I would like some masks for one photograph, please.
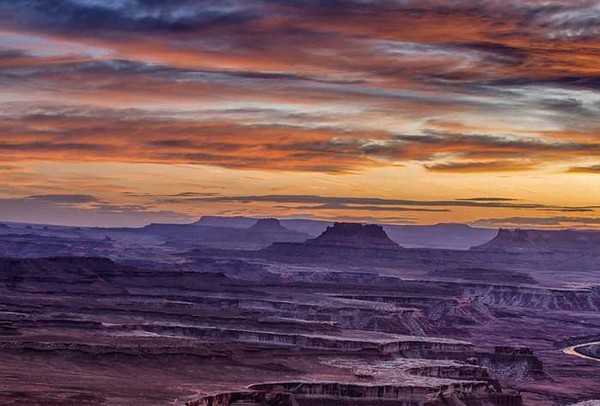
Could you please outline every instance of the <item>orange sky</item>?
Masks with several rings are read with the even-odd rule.
[[[303,1],[194,1],[146,2],[138,0],[36,0],[27,2],[0,2],[0,180],[0,220],[99,225],[136,225],[151,221],[187,221],[204,214],[334,218],[401,223],[465,222],[480,225],[522,227],[596,227],[600,193],[600,31],[597,27],[600,5],[597,1],[455,1]]]

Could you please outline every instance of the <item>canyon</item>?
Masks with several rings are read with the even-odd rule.
[[[0,231],[0,333],[0,403],[8,405],[185,405],[189,406],[270,405],[534,405],[565,405],[600,398],[598,353],[600,332],[600,288],[597,284],[596,256],[585,243],[580,253],[567,250],[540,253],[534,250],[457,250],[405,247],[391,239],[383,226],[338,223],[326,225],[320,235],[297,241],[299,231],[289,232],[285,222],[269,219],[248,224],[236,222],[241,240],[258,233],[272,234],[270,245],[237,246],[204,241],[201,233],[192,238],[176,238],[182,228],[178,225],[151,226],[140,229],[105,229],[11,224]]]

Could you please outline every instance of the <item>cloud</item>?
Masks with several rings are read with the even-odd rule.
[[[0,125],[4,137],[0,144],[0,160],[81,160],[160,163],[181,163],[210,165],[236,169],[261,169],[281,171],[305,171],[339,173],[354,172],[365,168],[409,162],[423,163],[428,170],[438,172],[495,172],[532,170],[543,164],[600,156],[600,143],[593,140],[568,140],[507,135],[494,135],[429,131],[422,134],[396,134],[385,130],[353,129],[335,125],[312,126],[299,123],[248,123],[245,116],[237,118],[238,110],[231,115],[225,110],[222,115],[198,116],[193,112],[161,111],[151,114],[142,110],[59,107],[54,108],[38,107],[26,112],[21,111],[25,106],[8,106],[0,115],[4,119]]]
[[[200,192],[183,192],[174,194],[170,195],[166,195],[162,197],[172,197],[176,198],[181,197],[187,198],[188,197],[207,197],[214,196],[218,195],[216,193]]]
[[[288,176],[286,193],[314,191],[309,184],[293,184],[308,172],[319,172],[341,184],[355,176],[386,167],[385,171],[424,176],[424,185],[434,178],[450,182],[448,189],[478,192],[469,181],[483,174],[513,172],[517,183],[525,183],[525,170],[548,179],[568,167],[570,173],[597,173],[596,165],[584,166],[600,157],[599,14],[597,1],[539,0],[475,1],[407,0],[397,1],[333,0],[327,1],[197,0],[40,0],[18,1],[0,0],[0,171],[11,174],[10,187],[19,187],[19,195],[52,193],[43,188],[30,188],[58,175],[43,174],[37,178],[5,167],[30,168],[43,163],[101,165],[123,164],[202,165],[246,179],[253,170],[273,179]],[[410,210],[427,218],[449,207],[531,210],[594,210],[589,208],[495,200],[400,201],[386,202],[287,198],[283,202],[258,199],[260,203],[308,206],[327,214],[327,210],[397,211]],[[29,203],[90,206],[111,210],[109,201],[79,202],[73,196],[70,203],[28,199]],[[250,180],[242,194],[269,194],[278,187]],[[220,196],[167,196],[171,191],[159,193],[161,199],[216,198]],[[356,193],[349,185],[340,194]],[[214,205],[239,202],[214,200]],[[226,183],[223,193],[233,193]]]
[[[388,224],[412,224],[416,223],[416,219],[409,217],[400,217],[396,216],[386,217],[388,216],[383,217],[363,216],[359,217],[355,216],[344,216],[337,215],[333,216],[320,216],[316,219],[323,221],[340,222],[369,223]]]
[[[505,202],[518,201],[518,199],[511,198],[497,197],[476,197],[472,198],[467,198],[457,199],[455,200],[462,201],[469,201],[484,202],[488,201],[489,202]]]
[[[536,165],[532,163],[509,160],[505,160],[503,161],[472,161],[454,162],[438,163],[424,166],[430,171],[439,172],[468,173],[491,172],[510,172],[530,170],[534,168]]]
[[[45,31],[82,34],[86,32],[92,34],[122,32],[178,32],[193,31],[199,26],[206,28],[211,25],[239,24],[253,17],[249,9],[243,7],[243,2],[226,1],[222,2],[212,1],[193,2],[188,0],[175,0],[167,3],[161,2],[127,0],[106,2],[58,0],[33,0],[19,5],[7,0],[0,2],[0,10],[7,14],[20,13],[16,24]]]
[[[408,161],[424,162],[431,171],[463,173],[533,170],[544,164],[599,155],[598,141],[549,140],[546,132],[521,134],[524,121],[534,117],[548,125],[593,126],[598,112],[587,93],[576,92],[568,97],[533,97],[529,88],[596,90],[598,85],[596,50],[592,34],[597,11],[590,3],[554,2],[455,2],[427,1],[379,2],[345,1],[325,2],[195,1],[151,2],[127,0],[110,2],[32,0],[27,2],[0,1],[1,26],[5,31],[66,47],[65,41],[106,51],[98,55],[86,53],[39,54],[27,41],[11,40],[11,48],[3,49],[0,35],[0,81],[12,94],[47,100],[56,96],[79,106],[49,118],[47,113],[11,118],[2,130],[13,137],[0,143],[0,154],[18,153],[20,159],[72,159],[80,153],[84,159],[141,162],[198,163],[241,169],[317,171],[340,173]],[[503,131],[444,133],[413,124],[448,115],[464,118],[478,116],[477,120],[514,118],[515,127]],[[156,109],[172,103],[204,104],[200,111],[164,114]],[[99,106],[144,106],[137,111],[100,109]],[[569,58],[575,40],[581,41],[577,58]],[[239,103],[243,107],[219,110],[217,105]],[[126,147],[132,152],[125,157],[117,153]],[[231,136],[216,140],[229,127]],[[254,148],[238,140],[251,138]],[[83,103],[97,105],[86,112]],[[223,128],[216,130],[213,122],[218,121]],[[320,130],[321,136],[306,136]]]
[[[316,211],[329,210],[344,211],[342,210],[353,211],[386,212],[428,212],[433,213],[444,212],[448,212],[448,209],[434,208],[409,207],[397,206],[375,205],[348,204],[342,203],[328,203],[326,204],[322,204],[307,206],[277,206],[280,208],[299,210]]]
[[[381,137],[376,133],[355,133],[343,129],[327,128],[309,128],[281,125],[243,125],[237,122],[214,120],[196,120],[147,116],[125,111],[121,113],[98,110],[90,112],[49,112],[6,117],[0,127],[5,135],[0,144],[0,160],[29,159],[52,160],[79,160],[84,159],[129,162],[154,162],[208,164],[241,169],[265,169],[310,171],[341,172],[369,164],[360,151],[334,141],[338,138],[367,137]],[[328,162],[321,159],[328,154],[335,154]]]
[[[34,196],[22,198],[6,198],[0,199],[0,221],[7,221],[80,226],[140,226],[153,222],[190,222],[192,218],[184,214],[163,210],[157,210],[141,205],[112,204],[100,202],[91,196],[81,195],[48,195],[46,196]]]
[[[548,209],[594,209],[598,206],[578,207],[572,207],[554,206],[536,203],[517,202],[513,200],[496,198],[439,200],[422,200],[390,199],[371,197],[352,197],[309,195],[241,195],[237,196],[224,196],[159,199],[164,203],[256,203],[285,204],[289,205],[296,204],[314,205],[302,208],[334,209],[360,210],[360,207],[368,207],[368,210],[393,210],[401,211],[408,206],[416,206],[417,210],[430,211],[436,211],[429,208],[439,207],[448,208],[455,207],[525,209],[529,210]]]
[[[100,201],[95,197],[90,195],[70,194],[55,194],[53,195],[39,195],[29,196],[25,199],[32,200],[43,201],[52,203],[61,204],[76,204],[93,203],[97,203]]]
[[[600,165],[591,165],[589,166],[576,166],[569,168],[567,172],[572,173],[577,173],[596,174],[600,174]]]
[[[490,227],[516,227],[547,228],[596,228],[600,227],[600,219],[593,217],[581,217],[559,216],[554,216],[552,217],[516,217],[498,218],[480,219],[471,224],[475,226]]]

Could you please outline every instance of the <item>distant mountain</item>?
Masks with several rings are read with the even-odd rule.
[[[465,224],[453,223],[425,225],[381,225],[385,231],[392,240],[401,246],[409,248],[432,248],[465,250],[484,243],[492,239],[496,235],[497,229],[477,228]],[[279,219],[281,225],[290,230],[305,233],[313,237],[320,235],[325,229],[334,224],[331,222],[307,219]],[[248,228],[258,220],[248,217],[237,217],[205,216],[195,223],[196,225],[241,228]]]
[[[194,224],[202,226],[237,228],[248,228],[255,224],[260,219],[258,218],[237,216],[235,217],[217,216],[203,216]],[[307,219],[279,219],[280,224],[288,230],[304,233],[314,237],[320,234],[332,223],[324,221]]]
[[[308,234],[313,237],[320,235],[327,227],[333,225],[333,222],[329,222],[317,220],[305,219],[282,219],[281,222],[283,226],[292,230]]]
[[[477,228],[465,224],[449,223],[443,223],[432,225],[390,225],[384,227],[390,238],[405,248],[433,248],[446,249],[465,250],[488,241],[496,236],[497,230],[493,229]]]
[[[334,223],[325,221],[308,219],[262,219],[247,217],[204,216],[194,223],[186,224],[154,223],[140,228],[88,228],[38,225],[32,226],[16,226],[0,227],[0,236],[9,233],[31,233],[72,238],[80,238],[80,234],[96,239],[117,233],[133,233],[140,236],[158,237],[180,245],[205,245],[217,248],[250,249],[260,249],[274,242],[301,242],[318,236]],[[495,237],[497,231],[493,229],[477,228],[462,224],[436,224],[434,225],[381,225],[391,240],[404,248],[421,248],[466,250],[472,247],[481,245]],[[280,223],[277,228],[262,228],[266,224],[274,225],[276,220]],[[94,255],[103,254],[94,251]],[[59,254],[69,254],[67,251]],[[253,228],[256,224],[260,228]],[[45,254],[52,254],[51,250]],[[269,237],[268,232],[274,235]]]
[[[237,216],[233,217],[219,216],[202,216],[197,222],[193,223],[194,225],[216,227],[236,228],[240,228],[245,229],[250,227],[256,223],[258,219],[256,218]]]
[[[248,228],[247,231],[253,233],[288,233],[292,231],[282,226],[279,220],[274,218],[268,218],[266,219],[261,219],[255,222],[255,224]]]
[[[485,251],[531,252],[575,251],[585,253],[596,253],[600,252],[600,232],[592,231],[560,230],[544,230],[500,229],[495,237],[491,241],[473,248],[474,250]]]
[[[282,226],[278,219],[261,219],[253,220],[248,228],[200,225],[200,222],[189,224],[150,224],[139,231],[159,235],[166,239],[170,244],[185,247],[202,245],[208,247],[238,249],[260,249],[266,247],[275,242],[302,242],[308,239],[310,235],[296,231],[290,230]],[[213,219],[206,222],[212,224],[220,224]],[[241,221],[233,223],[240,225]]]
[[[273,218],[266,219],[260,219],[253,225],[247,229],[243,230],[240,235],[245,239],[251,241],[258,241],[267,245],[276,242],[304,242],[310,237],[308,234],[288,229],[281,224],[280,220]]]
[[[382,226],[373,224],[366,225],[354,223],[335,223],[334,225],[327,228],[321,235],[314,239],[308,240],[305,244],[310,246],[333,247],[345,247],[367,249],[399,249],[400,247],[388,237]]]

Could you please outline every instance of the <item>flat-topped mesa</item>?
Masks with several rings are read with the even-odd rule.
[[[334,225],[327,228],[319,237],[312,239],[306,241],[306,244],[312,246],[327,246],[356,248],[373,249],[398,249],[401,247],[390,239],[384,230],[381,225],[352,223],[335,223]]]
[[[259,219],[255,224],[248,228],[248,231],[254,232],[267,233],[290,233],[290,230],[282,226],[279,220],[275,218],[267,218],[263,219]]]

